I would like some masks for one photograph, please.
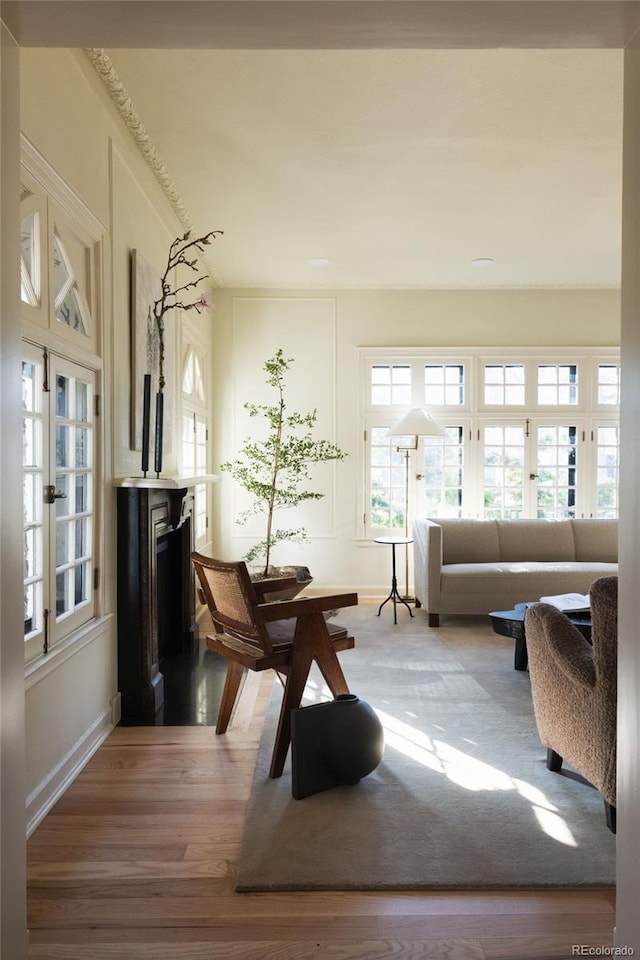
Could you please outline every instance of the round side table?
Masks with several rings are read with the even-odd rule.
[[[405,605],[409,611],[411,617],[414,617],[409,604],[399,593],[397,587],[396,564],[396,545],[407,545],[413,542],[413,538],[388,536],[374,538],[374,542],[384,544],[391,545],[392,551],[392,576],[391,591],[384,601],[380,604],[377,615],[380,616],[382,609],[387,602],[392,601],[394,612],[394,624],[397,624],[397,603],[399,602]]]

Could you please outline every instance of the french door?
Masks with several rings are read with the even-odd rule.
[[[47,652],[78,627],[94,616],[95,496],[95,374],[77,363],[30,344],[24,344],[22,367],[23,425],[24,599],[24,637],[27,662]]]

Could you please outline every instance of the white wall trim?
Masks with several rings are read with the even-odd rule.
[[[101,48],[86,48],[85,54],[95,69],[109,96],[117,108],[137,145],[184,227],[188,230],[192,229],[192,222],[182,199],[179,195],[160,156],[157,151],[126,89],[105,50]]]
[[[27,825],[27,838],[31,835],[57,801],[61,797],[114,728],[111,718],[112,710],[111,706],[104,709],[83,735],[62,758],[53,769],[28,796],[26,803]]]
[[[22,166],[38,184],[46,195],[64,210],[65,214],[75,221],[96,243],[107,233],[107,228],[82,200],[78,196],[72,188],[60,175],[24,134],[21,134],[21,162]]]
[[[48,654],[41,656],[25,667],[25,690],[28,690],[58,669],[83,649],[106,634],[113,619],[113,613],[93,619],[68,635],[60,643],[53,646]]]

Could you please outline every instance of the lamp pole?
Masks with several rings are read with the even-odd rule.
[[[404,452],[405,458],[405,538],[409,538],[409,473],[410,451],[418,449],[419,440],[420,436],[446,436],[446,428],[434,420],[430,413],[421,408],[412,408],[389,430],[389,437],[395,437],[412,438],[412,446],[396,446],[396,452]],[[406,593],[405,600],[412,600],[415,598],[409,596],[409,576],[408,543],[405,547],[405,579]]]

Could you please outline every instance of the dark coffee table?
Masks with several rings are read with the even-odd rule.
[[[489,612],[493,628],[497,634],[513,638],[515,642],[514,669],[523,671],[527,669],[528,663],[524,619],[528,603],[523,602],[515,605],[513,610]],[[568,615],[569,620],[577,627],[586,639],[591,640],[591,620],[589,612],[573,615]]]

